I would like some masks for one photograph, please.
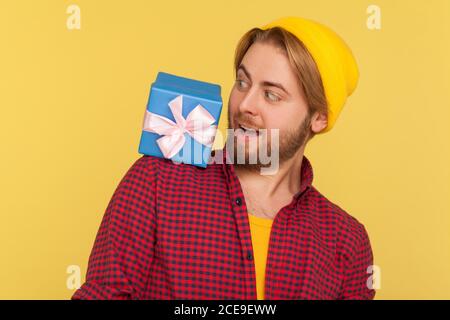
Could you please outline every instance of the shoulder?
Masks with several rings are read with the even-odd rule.
[[[344,250],[348,249],[348,250],[352,251],[360,244],[368,241],[368,236],[364,224],[351,214],[334,202],[330,200],[313,186],[311,186],[308,193],[309,203],[314,206],[314,210],[312,210],[315,219],[325,230],[334,230],[334,239],[336,242],[336,246]]]
[[[210,175],[212,172],[217,173],[220,169],[220,165],[215,163],[210,164],[205,168],[183,163],[177,163],[169,159],[147,155],[143,155],[135,161],[129,170],[128,174],[138,175],[142,178],[155,180],[157,176],[161,180],[166,181],[167,179],[172,180],[185,180],[188,178],[197,178]]]
[[[190,170],[185,164],[177,163],[173,162],[172,160],[158,157],[149,155],[143,155],[136,160],[129,170],[136,171],[142,170],[148,172],[155,173],[162,170],[178,172],[181,171]]]
[[[130,167],[126,172],[122,180],[123,181],[135,182],[144,181],[148,181],[153,180],[155,176],[160,167],[160,162],[157,157],[143,155],[134,161]]]
[[[147,155],[143,155],[134,161],[132,168],[133,167],[135,167],[150,170],[154,170],[162,166],[168,166],[171,161],[167,159],[161,158],[154,156]]]

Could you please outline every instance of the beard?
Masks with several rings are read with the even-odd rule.
[[[273,162],[261,161],[261,152],[266,159],[273,159],[273,157],[278,157],[278,162],[280,165],[293,157],[306,143],[310,135],[311,116],[309,111],[305,118],[297,128],[292,130],[279,130],[278,142],[272,142],[272,129],[262,130],[262,133],[255,138],[256,142],[251,144],[256,145],[250,151],[250,143],[237,138],[233,132],[240,129],[231,128],[230,113],[228,113],[228,124],[227,149],[231,149],[232,155],[233,165],[246,171],[261,171],[261,168],[269,168]],[[237,157],[240,152],[241,157]],[[250,123],[245,120],[244,123]],[[231,144],[232,148],[228,148]]]

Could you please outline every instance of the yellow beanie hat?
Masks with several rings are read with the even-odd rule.
[[[334,125],[346,101],[347,97],[351,95],[356,88],[359,77],[359,73],[356,61],[350,49],[344,41],[333,31],[329,28],[316,22],[307,19],[296,17],[285,17],[276,20],[260,28],[264,30],[274,27],[281,27],[295,35],[305,46],[313,58],[318,68],[323,84],[328,105],[328,126],[319,133],[324,133],[330,130]]]

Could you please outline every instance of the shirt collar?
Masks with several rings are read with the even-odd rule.
[[[308,189],[312,187],[313,175],[313,169],[311,164],[308,158],[304,154],[301,167],[301,179],[299,191],[294,195],[294,198],[297,199]],[[227,146],[226,143],[222,151],[222,164],[223,170],[227,178],[229,180],[232,176],[237,178],[232,161],[227,152]]]

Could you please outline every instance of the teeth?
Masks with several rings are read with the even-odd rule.
[[[259,131],[255,129],[242,126],[243,125],[239,125],[239,128],[243,130],[243,134],[249,136],[257,136],[259,135]]]
[[[252,130],[256,131],[256,129],[247,127],[240,125],[241,128],[247,131],[247,130],[251,131]]]

